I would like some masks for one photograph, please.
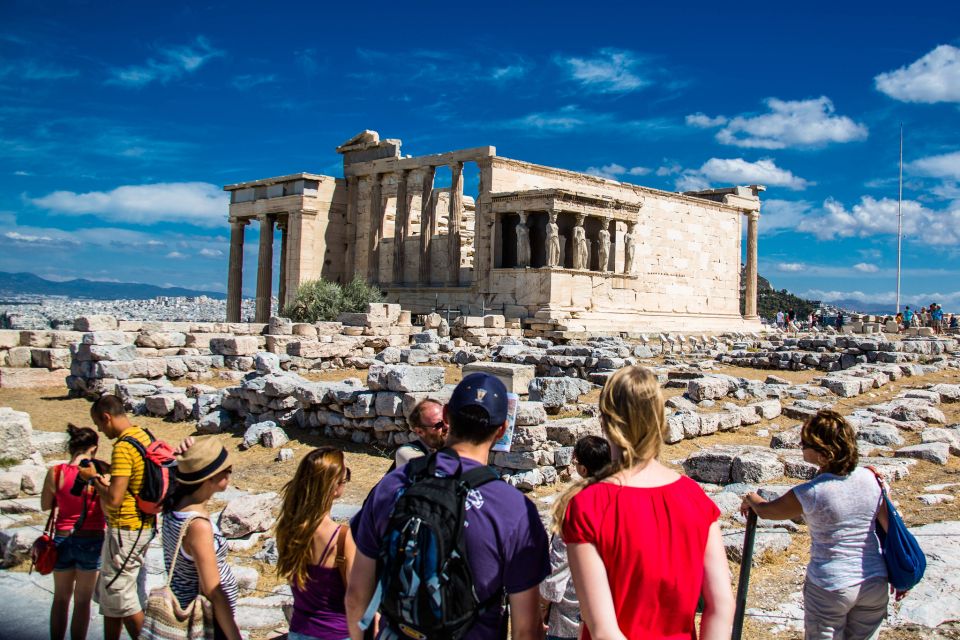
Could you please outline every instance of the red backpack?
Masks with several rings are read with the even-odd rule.
[[[139,441],[131,436],[122,437],[119,441],[129,443],[138,451],[144,461],[144,471],[143,478],[139,492],[134,496],[138,510],[143,514],[153,516],[162,512],[163,504],[174,484],[176,469],[174,449],[164,441],[155,439],[150,430],[144,430],[150,439],[150,444],[146,447]]]

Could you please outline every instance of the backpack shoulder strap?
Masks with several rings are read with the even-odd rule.
[[[146,458],[146,449],[141,442],[132,436],[123,436],[120,438],[120,442],[126,442],[132,445],[138,452],[142,457]]]
[[[488,465],[484,465],[463,473],[461,480],[471,489],[476,489],[483,485],[493,481],[500,480],[500,477],[493,468]]]
[[[408,480],[413,481],[419,479],[427,474],[431,459],[436,454],[432,454],[416,458],[407,463],[404,468]]]

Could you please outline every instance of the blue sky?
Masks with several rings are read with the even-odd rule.
[[[0,271],[32,271],[50,278],[88,277],[225,291],[228,238],[224,184],[303,171],[340,176],[337,145],[367,127],[404,141],[403,152],[417,155],[490,144],[502,155],[671,190],[753,183],[766,184],[760,237],[760,272],[778,287],[819,298],[893,302],[896,266],[897,143],[900,122],[905,128],[903,298],[908,304],[938,300],[949,309],[960,309],[960,6],[953,2],[804,3],[800,9],[775,3],[584,3],[538,2],[332,4],[228,2],[182,3],[8,2],[0,4]],[[256,233],[248,229],[245,293],[254,291]]]

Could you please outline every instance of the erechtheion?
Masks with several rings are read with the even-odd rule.
[[[757,237],[761,186],[672,193],[502,157],[490,146],[417,157],[401,156],[401,142],[365,130],[336,149],[343,157],[343,178],[301,173],[229,185],[231,234],[228,289],[228,321],[239,321],[245,225],[255,220],[260,228],[256,320],[264,323],[271,312],[274,227],[282,231],[278,298],[281,306],[292,300],[300,282],[321,277],[343,283],[358,275],[382,287],[389,299],[418,314],[451,308],[465,314],[500,313],[538,323],[598,332],[660,330],[720,331],[759,328],[756,310]],[[744,216],[747,220],[745,315],[740,315],[741,232]],[[463,194],[468,169],[477,182],[475,198]]]

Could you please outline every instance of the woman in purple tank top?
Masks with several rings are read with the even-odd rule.
[[[345,485],[350,479],[350,471],[345,465],[343,453],[337,448],[325,446],[312,451],[302,459],[294,477],[284,488],[282,494],[282,509],[276,525],[276,538],[278,554],[277,573],[290,582],[294,600],[289,640],[341,640],[349,637],[344,601],[347,577],[352,565],[356,548],[348,526],[335,523],[330,516],[333,501],[341,496]]]

